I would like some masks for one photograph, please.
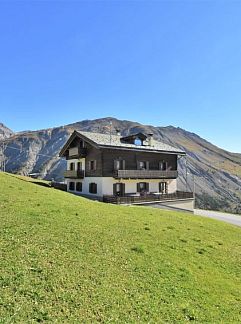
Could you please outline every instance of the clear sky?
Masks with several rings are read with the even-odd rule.
[[[82,120],[111,116],[157,126],[178,126],[196,133],[217,145],[232,151],[241,152],[241,2],[223,1],[93,1],[73,1],[0,1],[0,120],[15,131],[52,127]]]

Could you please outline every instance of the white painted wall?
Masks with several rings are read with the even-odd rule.
[[[103,196],[102,189],[102,178],[100,177],[86,177],[83,179],[68,179],[70,178],[65,179],[65,183],[67,184],[67,191],[73,192],[78,194],[89,195],[95,197],[99,197]],[[82,192],[73,191],[69,190],[69,184],[70,182],[74,182],[76,188],[76,183],[78,182],[82,182]],[[96,183],[97,185],[97,194],[95,194],[89,193],[89,184],[92,183]]]
[[[137,193],[137,183],[142,182],[149,182],[149,192],[159,192],[159,185],[160,179],[146,179],[124,180],[120,181],[115,179],[111,177],[86,177],[83,179],[66,179],[67,186],[71,182],[82,182],[82,192],[78,194],[81,194],[101,197],[101,196],[105,195],[113,195],[113,184],[118,182],[125,183],[125,191],[128,195],[128,193]],[[168,193],[174,193],[177,189],[177,183],[176,178],[172,180],[167,180],[164,182],[168,182]],[[89,193],[89,184],[93,182],[97,184],[97,194],[93,194]]]

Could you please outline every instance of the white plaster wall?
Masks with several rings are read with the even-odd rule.
[[[102,183],[102,177],[86,177],[83,179],[83,183],[82,194],[94,196],[103,196]],[[96,183],[97,185],[97,194],[93,194],[89,193],[89,184],[92,183]]]
[[[102,186],[102,191],[103,195],[112,195],[113,193],[113,184],[116,183],[120,182],[121,183],[125,183],[125,192],[128,193],[136,193],[137,191],[137,183],[142,182],[148,182],[149,184],[149,191],[152,192],[159,192],[159,183],[162,180],[158,179],[149,179],[121,180],[120,181],[115,179],[111,177],[105,177],[101,179],[103,179]],[[166,180],[167,183],[168,181],[168,193],[172,193],[176,191],[177,189],[177,183],[176,179],[172,179],[174,180]]]
[[[168,193],[173,193],[177,191],[177,180],[175,179],[171,180],[166,181],[168,182]]]
[[[111,177],[86,177],[83,179],[64,179],[68,186],[68,182],[82,182],[82,192],[78,192],[76,193],[81,194],[94,196],[98,196],[100,197],[104,195],[113,195],[113,184],[118,182],[125,183],[125,191],[128,195],[128,193],[137,193],[137,183],[142,182],[149,182],[149,192],[159,192],[159,185],[160,179],[146,179],[124,180],[120,181]],[[172,193],[176,191],[177,186],[176,183],[176,179],[172,180],[166,180],[168,183],[168,193]],[[89,193],[89,184],[93,182],[97,184],[97,194],[93,194]],[[78,161],[76,159],[76,164]]]
[[[102,178],[100,177],[86,177],[83,179],[68,179],[70,178],[65,179],[65,183],[67,183],[67,191],[73,192],[79,194],[94,196],[101,196],[103,195],[102,190]],[[82,192],[72,191],[69,190],[69,182],[75,182],[75,188],[77,182],[82,182]],[[95,194],[89,193],[89,184],[92,183],[92,182],[97,184],[97,193]]]

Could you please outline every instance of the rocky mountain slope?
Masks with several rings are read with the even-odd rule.
[[[156,127],[140,124],[135,122],[118,120],[113,118],[104,118],[95,120],[87,120],[60,127],[32,132],[30,131],[14,134],[5,139],[7,146],[5,150],[5,155],[7,159],[6,169],[11,172],[24,174],[35,173],[47,179],[52,179],[61,180],[65,166],[65,161],[57,156],[59,152],[73,130],[91,131],[108,133],[110,120],[112,123],[112,130],[114,134],[116,128],[120,129],[123,135],[139,132],[149,133],[152,132],[155,138],[187,151],[187,163],[185,158],[179,159],[180,174],[179,189],[191,190],[195,189],[197,196],[197,206],[205,208],[224,210],[235,212],[241,212],[241,154],[230,153],[215,146],[193,133],[188,132],[180,128],[176,128],[171,126],[165,127]]]
[[[0,123],[0,140],[7,138],[13,135],[13,131],[12,131],[8,128],[2,123]]]

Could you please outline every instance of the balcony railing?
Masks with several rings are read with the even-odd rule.
[[[67,178],[72,178],[79,179],[84,178],[84,171],[82,170],[66,170],[64,173],[64,177]]]
[[[169,170],[165,171],[159,170],[115,170],[114,173],[114,178],[135,179],[174,179],[178,177],[178,171],[176,170]]]
[[[86,148],[72,147],[74,148],[70,148],[69,151],[69,158],[78,157],[86,157],[87,153],[87,149]]]
[[[195,195],[191,192],[187,192],[177,191],[175,193],[167,194],[160,194],[162,193],[156,194],[145,194],[137,196],[136,194],[131,194],[123,196],[103,196],[103,201],[108,203],[119,204],[134,204],[150,202],[165,201],[170,200],[189,199],[193,199]]]

